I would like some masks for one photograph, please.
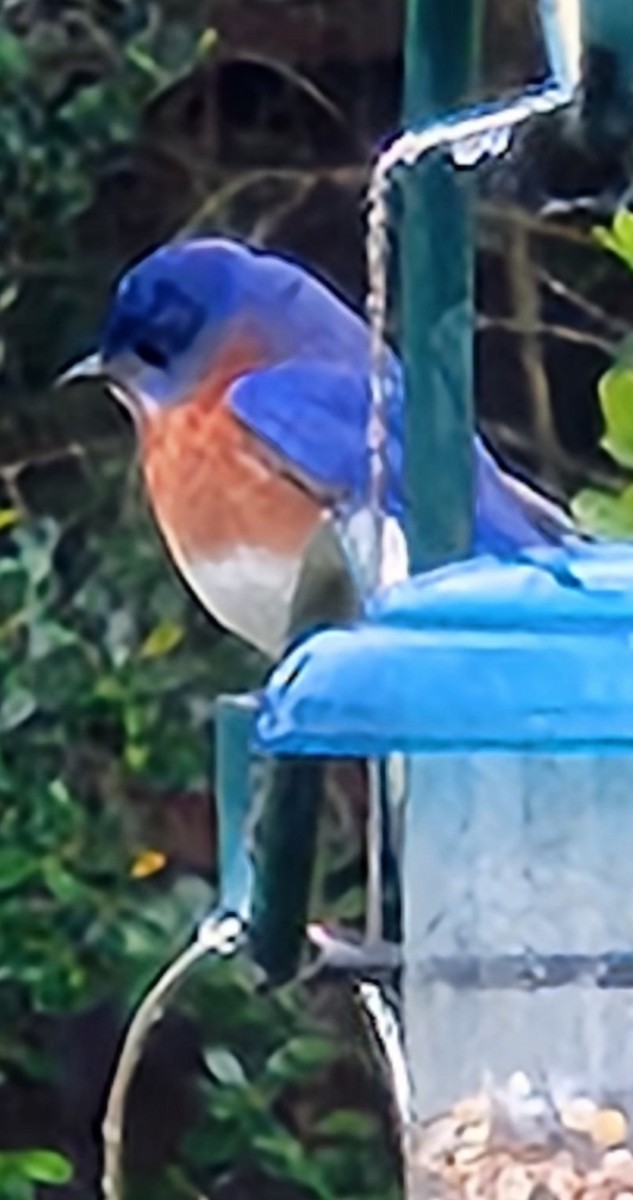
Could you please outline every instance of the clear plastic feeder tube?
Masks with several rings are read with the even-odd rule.
[[[630,1131],[633,1109],[633,755],[594,756],[589,748],[576,754],[480,752],[420,755],[412,762],[411,801],[404,855],[405,944],[404,1023],[414,1091],[414,1113],[408,1148],[409,1197],[497,1197],[501,1200],[568,1200],[582,1196],[605,1200],[633,1192],[633,1162]]]

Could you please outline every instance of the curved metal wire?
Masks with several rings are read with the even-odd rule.
[[[386,431],[389,380],[386,368],[386,328],[388,308],[389,201],[392,184],[398,170],[414,167],[432,153],[443,152],[451,159],[456,168],[471,169],[486,158],[504,156],[510,145],[513,131],[532,117],[553,112],[572,103],[574,92],[566,81],[529,89],[514,99],[479,106],[454,114],[419,129],[409,129],[400,134],[379,157],[373,170],[368,193],[368,228],[366,248],[369,287],[366,304],[371,336],[371,401],[367,437],[370,460],[369,506],[373,524],[374,557],[373,580],[376,587],[380,585],[383,553]]]
[[[102,1187],[105,1200],[124,1200],[123,1169],[122,1163],[124,1123],[127,1099],[130,1086],[150,1033],[157,1022],[162,1019],[167,1003],[197,963],[210,954],[218,958],[233,955],[237,949],[244,930],[243,922],[233,914],[219,913],[203,922],[194,941],[167,968],[151,988],[135,1012],[126,1034],[109,1093],[103,1127],[104,1162]]]

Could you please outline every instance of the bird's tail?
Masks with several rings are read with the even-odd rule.
[[[584,537],[564,508],[527,483],[513,475],[500,464],[479,437],[476,442],[476,482],[475,549],[478,553],[491,553],[507,558],[526,549],[542,546],[567,544]]]

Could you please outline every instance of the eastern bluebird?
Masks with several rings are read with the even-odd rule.
[[[270,656],[277,657],[287,641],[292,606],[306,550],[324,523],[364,512],[369,480],[367,441],[370,365],[369,332],[366,323],[327,287],[295,263],[223,238],[166,245],[130,269],[118,284],[105,325],[98,354],[70,369],[65,378],[100,374],[116,398],[131,411],[139,437],[144,478],[156,519],[175,563],[205,608],[221,623]],[[504,555],[525,547],[563,540],[572,527],[563,513],[548,500],[504,471],[476,436],[476,479],[475,548]],[[386,517],[397,536],[403,521],[403,380],[400,362],[392,352],[387,353],[388,395],[384,504]]]

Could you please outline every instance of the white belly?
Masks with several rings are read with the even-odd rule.
[[[185,558],[174,540],[169,539],[172,555],[183,576],[206,610],[225,627],[276,661],[282,656],[287,644],[291,612],[303,564],[303,556],[288,556],[249,546],[238,546],[221,560]],[[408,565],[404,533],[392,518],[384,522],[381,585],[387,586],[406,578]],[[349,527],[343,543],[350,560],[356,562],[356,572],[363,578],[363,550],[367,521],[359,520],[358,527]]]
[[[229,556],[216,561],[204,559],[184,560],[178,555],[178,566],[189,585],[205,608],[225,627],[276,661],[281,655],[286,645],[291,607],[301,566],[299,559],[280,555],[252,547],[237,547]]]

